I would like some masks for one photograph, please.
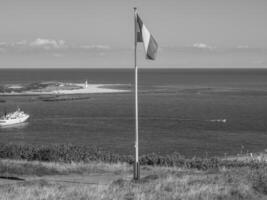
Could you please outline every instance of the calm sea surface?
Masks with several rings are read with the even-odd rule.
[[[215,70],[209,69],[148,69],[139,71],[140,100],[140,147],[141,153],[157,152],[163,154],[175,151],[190,157],[196,155],[217,155],[234,154],[247,151],[252,152],[262,151],[267,148],[267,70],[261,69],[250,70],[246,69],[219,69]],[[44,81],[83,82],[88,79],[88,83],[103,84],[121,84],[112,87],[127,88],[132,92],[117,94],[90,94],[91,98],[84,100],[53,102],[42,102],[35,96],[6,97],[0,96],[0,100],[6,100],[5,104],[0,102],[0,112],[6,110],[11,111],[15,110],[17,105],[31,115],[28,123],[13,127],[5,128],[0,128],[0,142],[27,143],[65,143],[95,145],[111,151],[127,154],[134,151],[134,104],[133,87],[134,75],[133,70],[112,69],[62,69],[20,70],[16,69],[10,70],[0,69],[0,86],[4,84],[21,84]]]

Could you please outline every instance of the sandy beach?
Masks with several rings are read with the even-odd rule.
[[[116,93],[125,92],[129,92],[129,90],[114,89],[106,88],[104,87],[110,86],[114,86],[111,84],[90,84],[86,86],[88,87],[84,87],[84,84],[75,84],[76,86],[80,86],[80,88],[79,89],[65,90],[57,90],[53,91],[54,93],[61,94],[79,94],[96,93]]]

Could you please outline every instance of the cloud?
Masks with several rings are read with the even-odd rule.
[[[66,44],[64,40],[57,40],[47,39],[37,38],[36,40],[32,41],[29,45],[32,47],[42,47],[46,49],[50,49],[55,48],[53,49],[65,48],[66,46]]]
[[[27,45],[27,41],[26,40],[23,40],[16,42],[15,45]]]
[[[248,49],[250,47],[247,45],[240,45],[236,47],[239,49]]]
[[[48,39],[38,38],[32,41],[23,40],[15,42],[8,42],[10,43],[4,42],[0,42],[0,47],[3,48],[8,51],[9,50],[15,51],[19,50],[20,52],[23,51],[28,51],[37,49],[42,50],[42,49],[47,50],[53,50],[64,49],[68,47],[65,41],[63,40],[58,40]]]
[[[98,49],[107,50],[111,49],[110,46],[106,45],[98,45],[92,44],[94,45],[81,45],[80,48],[85,49]]]
[[[194,43],[193,46],[194,48],[205,49],[214,49],[215,47],[210,46],[204,43]]]
[[[253,59],[252,64],[259,65],[266,64],[266,61],[262,59],[258,59],[260,60],[254,60]]]
[[[6,51],[6,49],[7,43],[3,42],[0,42],[0,53],[5,53]]]
[[[5,42],[0,42],[0,46],[6,46],[7,43]]]
[[[64,54],[59,53],[55,53],[51,55],[53,55],[53,57],[54,57],[61,58],[59,57],[64,57]]]
[[[15,54],[27,53],[28,54],[46,54],[48,53],[54,57],[62,57],[69,54],[82,53],[96,53],[100,54],[102,51],[104,53],[110,50],[112,48],[108,45],[102,44],[89,44],[69,43],[64,40],[60,39],[59,40],[55,39],[41,38],[37,38],[33,40],[21,40],[13,42],[0,42],[0,53]]]

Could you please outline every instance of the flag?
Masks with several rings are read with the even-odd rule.
[[[146,27],[143,23],[141,19],[137,13],[136,15],[136,42],[143,42],[146,54],[146,58],[151,60],[155,60],[158,48],[158,45],[156,41],[152,35],[150,33]]]

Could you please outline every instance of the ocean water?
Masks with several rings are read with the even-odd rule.
[[[257,152],[267,149],[267,69],[140,69],[139,74],[139,98],[140,148],[141,154],[153,152],[164,154],[176,151],[189,157],[234,154],[242,152]],[[69,143],[81,145],[94,145],[115,152],[125,154],[134,153],[134,71],[129,69],[0,69],[0,85],[7,84],[21,84],[44,81],[83,82],[102,84],[116,84],[111,87],[128,89],[132,92],[114,94],[90,94],[90,99],[70,101],[48,102],[41,101],[35,96],[0,96],[0,100],[5,100],[5,103],[0,103],[0,111],[14,111],[18,105],[31,116],[27,123],[7,128],[0,128],[0,142],[47,144],[52,143]]]

